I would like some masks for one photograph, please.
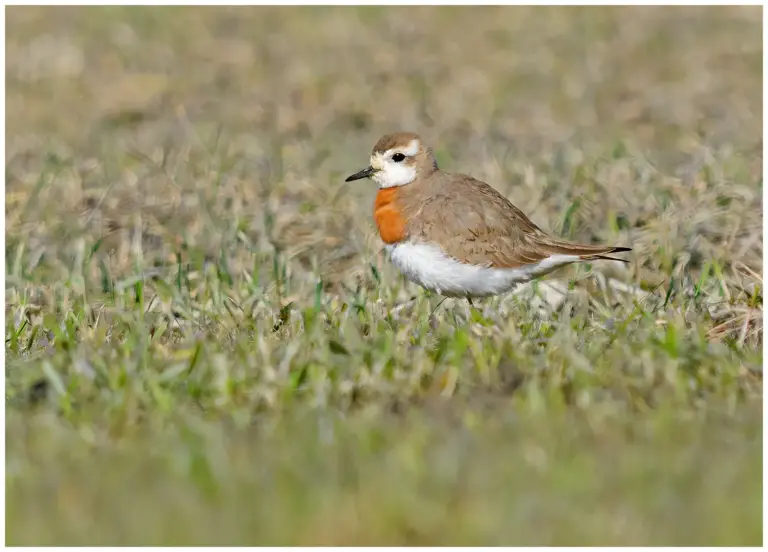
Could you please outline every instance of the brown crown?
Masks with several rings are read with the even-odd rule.
[[[412,140],[421,140],[418,134],[411,132],[398,132],[385,135],[379,139],[377,143],[373,146],[372,154],[383,153],[393,148],[400,147],[407,147]]]

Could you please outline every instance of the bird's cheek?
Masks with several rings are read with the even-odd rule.
[[[397,185],[397,180],[398,180],[396,172],[392,167],[385,167],[374,175],[377,183],[378,184],[383,187],[388,187],[393,185]]]

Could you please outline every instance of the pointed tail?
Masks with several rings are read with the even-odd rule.
[[[552,238],[548,236],[544,236],[538,240],[542,248],[551,254],[570,255],[580,256],[584,261],[593,260],[607,260],[618,261],[628,263],[629,261],[619,258],[607,256],[606,254],[632,251],[630,247],[593,245],[580,244]]]

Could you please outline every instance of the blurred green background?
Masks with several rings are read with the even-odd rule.
[[[6,12],[6,525],[8,544],[128,545],[150,544],[755,545],[762,542],[762,10],[758,7],[229,7],[7,7]],[[468,312],[464,303],[449,300],[430,318],[437,299],[404,282],[384,258],[371,218],[372,184],[342,180],[365,165],[377,137],[397,130],[415,130],[434,148],[442,168],[486,179],[545,229],[572,239],[632,245],[630,266],[577,266]]]

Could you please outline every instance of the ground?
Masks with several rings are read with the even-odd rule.
[[[762,542],[762,8],[377,7],[187,8],[114,6],[99,8],[9,7],[6,12],[6,527],[8,544],[258,544],[755,545]],[[441,167],[489,181],[544,229],[571,239],[631,246],[630,264],[598,263],[567,269],[511,294],[474,304],[449,299],[430,317],[438,299],[403,281],[383,255],[372,221],[373,184],[343,180],[366,165],[370,149],[381,133],[415,130],[433,147]]]

